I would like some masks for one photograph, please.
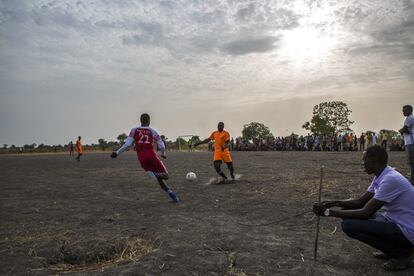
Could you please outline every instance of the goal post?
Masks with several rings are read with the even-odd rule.
[[[192,137],[194,137],[198,135],[193,135],[187,134],[189,135],[182,135],[178,136],[177,141],[178,139],[178,150],[181,151],[181,139],[185,140],[183,139],[188,138],[189,141]]]

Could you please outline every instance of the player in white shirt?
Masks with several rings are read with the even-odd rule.
[[[143,169],[147,172],[149,176],[157,181],[161,187],[171,198],[175,202],[179,202],[179,199],[175,192],[170,189],[165,182],[169,177],[168,172],[164,164],[158,157],[154,149],[154,143],[156,143],[161,153],[161,157],[165,159],[166,158],[165,151],[165,145],[158,133],[154,129],[150,127],[150,116],[145,113],[141,115],[141,126],[132,129],[123,146],[111,154],[111,158],[115,158],[130,147],[134,142],[138,159]]]
[[[405,149],[407,153],[409,164],[411,169],[410,178],[412,184],[414,185],[414,124],[413,107],[410,105],[405,105],[402,110],[403,114],[406,118],[404,121],[404,126],[399,131],[404,137],[404,141]]]

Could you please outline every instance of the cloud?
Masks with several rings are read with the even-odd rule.
[[[400,22],[396,25],[389,28],[379,30],[372,33],[372,36],[379,41],[386,43],[414,43],[414,38],[412,35],[414,32],[414,6],[413,11],[408,20],[403,20],[405,21]]]
[[[144,45],[161,47],[167,49],[174,57],[184,60],[188,57],[200,53],[215,54],[219,52],[235,55],[242,55],[250,53],[262,53],[275,49],[278,39],[274,33],[280,30],[284,30],[296,27],[299,19],[298,15],[286,8],[275,8],[268,4],[260,2],[235,2],[227,3],[218,1],[218,6],[208,6],[197,4],[190,5],[183,7],[173,7],[176,9],[183,8],[180,13],[174,12],[167,18],[150,18],[151,21],[139,22],[135,20],[119,22],[97,22],[98,26],[114,28],[122,28],[133,32],[126,33],[122,38],[122,44],[130,46],[135,45],[140,46]],[[166,8],[170,13],[172,7],[161,4],[161,15]]]
[[[358,56],[361,55],[380,55],[387,56],[394,59],[396,58],[406,60],[414,59],[414,44],[395,44],[387,45],[381,44],[383,45],[374,45],[366,47],[361,47],[350,49],[349,52],[352,55]]]
[[[239,40],[235,40],[231,42],[223,44],[220,48],[221,52],[234,56],[243,55],[254,53],[261,53],[268,52],[274,50],[277,46],[278,39],[274,37],[268,36],[269,37],[253,38],[244,38]]]
[[[130,44],[141,45],[160,46],[167,47],[167,42],[164,36],[164,29],[162,25],[156,22],[140,22],[139,29],[140,33],[123,37],[122,42],[126,45],[132,45]]]
[[[243,21],[248,21],[251,17],[255,15],[255,7],[254,3],[250,3],[245,7],[243,7],[237,10],[239,11],[236,12],[236,16],[238,20]]]
[[[414,43],[414,1],[383,1],[370,3],[360,2],[353,2],[350,4],[343,4],[336,11],[337,23],[341,24],[345,30],[350,31],[350,35],[355,37],[352,47],[357,48],[367,48],[371,47],[374,49],[383,48],[391,49],[393,45],[400,47],[401,45]]]

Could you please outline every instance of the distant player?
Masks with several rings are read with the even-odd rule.
[[[73,156],[74,154],[74,146],[72,141],[70,141],[68,145],[69,152],[70,156]]]
[[[81,141],[81,136],[78,136],[78,140],[76,142],[76,149],[78,154],[76,158],[75,158],[79,163],[80,159],[80,158],[83,154],[83,149]]]
[[[162,161],[158,157],[154,149],[154,142],[156,142],[162,158],[166,159],[165,150],[165,146],[158,133],[150,127],[150,116],[145,113],[140,116],[141,126],[139,127],[133,128],[125,142],[116,152],[112,152],[111,157],[115,158],[130,147],[134,142],[138,159],[142,167],[148,174],[152,178],[158,182],[161,187],[171,198],[175,202],[179,202],[179,199],[175,192],[168,187],[165,182],[169,177],[168,171]]]
[[[228,179],[227,177],[221,169],[222,162],[225,162],[230,172],[230,176],[233,181],[235,179],[234,174],[234,170],[232,160],[229,149],[231,144],[230,135],[227,131],[224,130],[224,123],[219,121],[218,126],[218,130],[213,132],[210,137],[204,140],[194,144],[194,147],[203,144],[213,141],[215,142],[214,147],[214,167],[217,173],[223,178],[222,180],[223,182]]]

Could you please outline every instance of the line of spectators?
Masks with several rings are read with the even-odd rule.
[[[353,133],[348,133],[332,135],[313,135],[299,136],[295,134],[284,137],[274,137],[266,139],[254,139],[253,141],[249,141],[240,137],[231,140],[231,150],[238,151],[359,151],[357,150],[363,151],[369,146],[376,145],[380,145],[386,149],[394,151],[404,150],[404,143],[402,137],[383,137],[373,132],[365,132],[358,137]],[[214,145],[209,145],[209,149],[212,150]]]

